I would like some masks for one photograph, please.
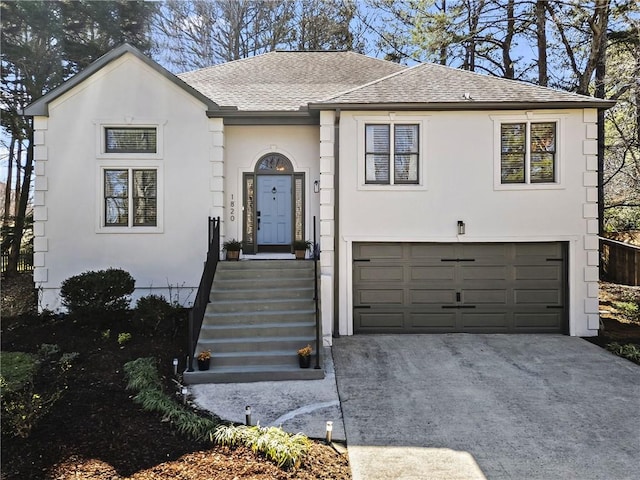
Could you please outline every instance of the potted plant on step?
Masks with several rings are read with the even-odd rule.
[[[295,240],[293,243],[293,247],[296,259],[305,259],[306,251],[311,249],[312,243],[307,240]]]
[[[210,366],[211,355],[211,351],[209,350],[202,350],[197,356],[198,370],[203,371],[209,370]]]
[[[226,260],[239,260],[240,252],[242,248],[242,242],[235,239],[231,239],[223,242],[223,248],[226,253]]]
[[[301,348],[297,351],[299,362],[300,368],[308,368],[310,367],[312,348],[309,343],[306,347]]]

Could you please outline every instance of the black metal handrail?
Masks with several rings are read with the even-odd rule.
[[[313,220],[313,250],[314,272],[314,291],[316,330],[316,360],[315,369],[320,369],[320,351],[321,347],[320,324],[318,285],[318,263],[320,256],[320,251],[316,236],[316,218],[314,215]]]
[[[204,269],[193,305],[189,312],[188,338],[187,355],[187,370],[190,372],[194,371],[193,366],[193,360],[198,339],[207,306],[210,300],[210,293],[220,254],[220,217],[214,218],[208,217],[208,247],[207,256]]]

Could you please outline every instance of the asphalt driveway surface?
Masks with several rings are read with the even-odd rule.
[[[343,412],[353,480],[398,479],[515,479],[519,480],[592,479],[620,480],[640,478],[640,367],[579,338],[556,335],[362,335],[335,339],[333,350],[337,383]]]

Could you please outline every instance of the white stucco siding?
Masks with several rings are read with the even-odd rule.
[[[312,219],[319,216],[319,193],[314,193],[314,181],[319,180],[319,131],[317,126],[225,126],[225,195],[224,232],[225,238],[242,239],[243,219],[243,173],[253,172],[259,159],[266,154],[274,152],[282,154],[290,160],[295,172],[305,172],[305,214],[306,238],[311,240],[313,233]],[[232,221],[230,210],[232,199],[236,202],[236,212]]]
[[[595,201],[591,192],[589,164],[593,163],[590,156],[593,115],[582,110],[565,110],[542,112],[438,112],[410,113],[342,112],[340,126],[340,207],[339,228],[340,328],[341,334],[352,334],[351,248],[354,241],[429,242],[483,242],[560,241],[569,242],[570,334],[575,335],[592,335],[598,332],[593,320],[594,280],[588,278],[597,267],[597,254],[594,266],[593,242],[587,239],[593,235]],[[535,121],[557,121],[558,183],[551,185],[531,185],[524,188],[504,189],[499,183],[499,123],[516,118]],[[419,122],[421,130],[420,158],[421,180],[420,185],[372,186],[364,183],[364,123],[385,120]],[[466,234],[457,236],[457,220],[465,221]]]
[[[42,216],[38,226],[38,250],[42,264],[35,272],[36,284],[43,288],[43,307],[56,309],[59,305],[58,290],[62,280],[82,272],[110,267],[123,268],[136,278],[137,296],[153,292],[166,294],[167,285],[187,303],[193,300],[192,290],[197,287],[206,251],[207,221],[211,204],[209,152],[212,142],[204,105],[132,55],[126,55],[109,64],[84,82],[50,103],[48,118],[40,117],[35,121],[43,136],[40,171],[36,181],[43,185],[38,193],[42,198]],[[158,196],[158,226],[154,228],[138,227],[105,229],[103,222],[103,168],[157,168]],[[102,137],[104,126],[156,126],[158,130],[158,153],[145,155],[133,154],[104,154]]]

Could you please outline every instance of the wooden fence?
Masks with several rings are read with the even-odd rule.
[[[33,271],[33,253],[23,253],[19,255],[18,266],[18,272],[28,272]],[[1,272],[4,273],[7,269],[9,258],[8,252],[1,255]]]
[[[601,275],[602,279],[610,282],[627,285],[636,286],[640,285],[640,247],[626,243],[600,237],[601,266]]]

